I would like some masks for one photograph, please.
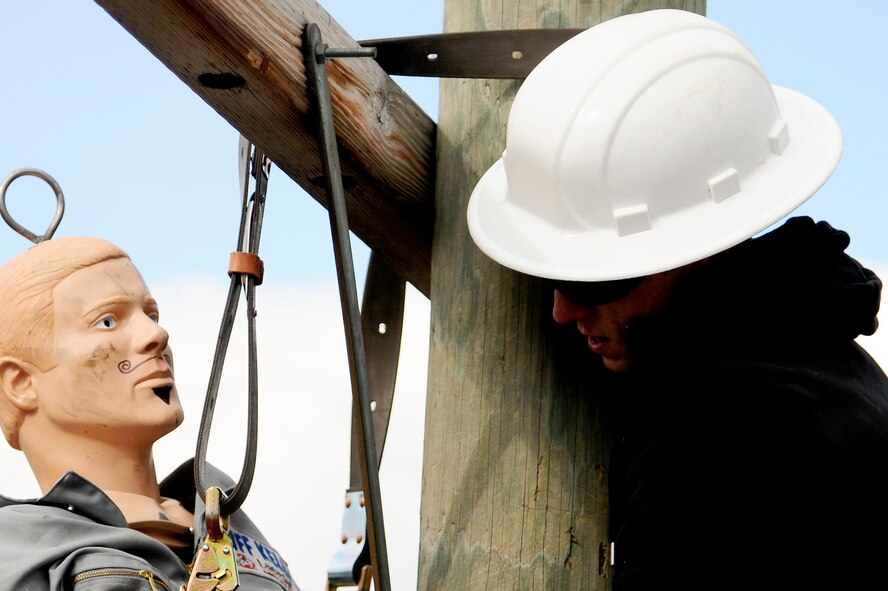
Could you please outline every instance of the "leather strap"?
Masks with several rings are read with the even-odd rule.
[[[231,253],[228,272],[229,276],[236,274],[247,275],[253,277],[257,286],[262,284],[264,275],[264,262],[257,255],[246,252],[236,251]]]

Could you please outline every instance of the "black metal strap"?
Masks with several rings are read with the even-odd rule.
[[[351,377],[354,407],[360,411],[353,414],[362,436],[359,441],[363,482],[368,508],[367,514],[371,559],[377,591],[387,591],[391,589],[386,547],[378,473],[376,445],[374,435],[368,377],[347,217],[326,68],[326,59],[333,57],[371,57],[376,51],[358,48],[343,50],[328,48],[322,41],[319,27],[313,23],[306,25],[302,47],[309,82],[313,90],[314,106],[319,132],[319,145],[326,184],[328,210],[330,217]]]
[[[222,516],[229,516],[240,507],[246,498],[252,483],[256,463],[258,424],[258,370],[255,319],[256,315],[255,298],[256,277],[252,273],[235,271],[230,273],[231,281],[216,348],[199,431],[194,468],[195,487],[202,498],[206,498],[207,488],[205,484],[204,471],[208,444],[214,411],[224,363],[242,288],[246,293],[248,333],[248,413],[246,450],[241,474],[236,485],[229,496],[221,501],[220,508]],[[252,159],[252,175],[256,180],[254,194],[248,198],[245,184],[240,228],[237,245],[238,251],[257,255],[264,213],[265,199],[270,162],[263,152],[256,147]]]
[[[585,29],[523,29],[461,32],[359,41],[362,46],[375,48],[377,52],[376,61],[389,75],[421,76],[465,78],[512,79],[526,78],[532,69],[554,49]]]
[[[398,367],[403,322],[406,282],[387,265],[376,252],[372,252],[370,257],[361,308],[361,323],[365,344],[369,389],[373,405],[372,409],[373,425],[377,454],[377,467],[381,463],[391,412]],[[349,488],[353,490],[362,490],[359,444],[360,431],[353,419]]]

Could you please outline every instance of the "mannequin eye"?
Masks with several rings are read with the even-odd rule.
[[[116,319],[113,316],[109,315],[103,317],[96,322],[94,326],[101,329],[112,329],[116,327],[118,323]]]

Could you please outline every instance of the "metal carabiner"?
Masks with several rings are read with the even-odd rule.
[[[0,215],[12,229],[35,244],[51,239],[59,225],[64,214],[65,203],[62,191],[58,183],[47,173],[37,168],[20,168],[12,172],[5,178],[0,186]],[[45,233],[39,236],[34,234],[14,220],[8,211],[6,204],[6,196],[8,188],[12,182],[22,176],[35,176],[47,182],[55,193],[57,204],[56,212]]]
[[[208,532],[206,539],[197,548],[187,583],[181,587],[179,591],[235,591],[239,586],[237,563],[231,538],[228,534],[229,518],[221,514],[221,502],[224,494],[217,486],[207,488],[205,502],[205,522]]]

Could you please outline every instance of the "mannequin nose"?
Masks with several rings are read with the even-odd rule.
[[[594,312],[594,308],[577,304],[573,302],[564,296],[556,289],[554,292],[554,301],[552,315],[554,320],[560,324],[566,324],[578,320],[590,317]]]
[[[140,332],[139,336],[140,340],[139,347],[140,351],[146,353],[160,353],[167,349],[169,338],[167,331],[151,318],[146,315],[144,315],[140,322]]]

